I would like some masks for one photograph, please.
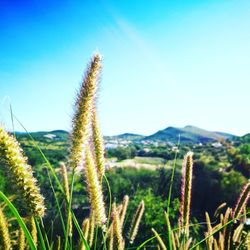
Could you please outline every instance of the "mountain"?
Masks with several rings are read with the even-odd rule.
[[[145,141],[156,141],[169,142],[176,143],[178,140],[180,134],[181,138],[181,143],[202,143],[213,142],[222,140],[240,138],[229,133],[219,132],[213,132],[202,129],[194,126],[189,125],[182,128],[172,127],[168,127],[153,134],[149,136],[139,135],[141,134],[128,133],[112,136],[104,136],[104,139],[106,142],[114,140],[123,141],[132,141],[136,142]],[[47,132],[45,131],[37,132],[33,132],[29,134],[37,141],[42,142],[54,143],[52,142],[68,142],[69,134],[67,131],[61,130],[56,130]],[[22,141],[26,140],[26,141],[30,140],[30,136],[26,133],[20,133],[16,132],[16,138]],[[249,134],[244,136],[241,140],[249,138]]]
[[[174,143],[176,143],[178,140],[180,134],[181,142],[184,143],[204,143],[218,141],[225,139],[230,139],[234,137],[235,136],[230,134],[219,132],[213,132],[202,129],[194,126],[188,125],[183,128],[169,127],[163,130],[161,130],[151,135],[144,138],[144,140],[161,141],[166,141]]]

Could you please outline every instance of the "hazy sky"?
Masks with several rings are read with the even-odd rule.
[[[19,118],[29,131],[63,129],[69,130],[75,95],[81,81],[83,73],[91,55],[97,50],[103,55],[103,65],[102,82],[99,101],[99,114],[103,133],[107,135],[129,132],[150,134],[168,126],[182,127],[189,124],[210,130],[229,132],[240,135],[250,132],[250,1],[234,0],[214,0],[205,1],[174,0],[170,1],[164,0],[84,1],[37,1],[14,1],[0,0],[0,120],[7,128],[11,128],[9,106],[11,102],[15,115]],[[16,130],[22,129],[16,123]]]

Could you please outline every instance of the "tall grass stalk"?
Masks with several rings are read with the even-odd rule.
[[[192,152],[188,152],[184,158],[183,165],[182,185],[181,192],[182,192],[181,196],[180,213],[180,220],[181,224],[184,229],[184,233],[188,238],[189,234],[189,226],[190,208],[191,200],[192,180],[193,162],[192,158],[193,154]]]
[[[248,181],[248,183],[244,186],[237,202],[235,207],[233,211],[233,218],[237,219],[237,218],[241,213],[245,207],[250,197],[250,181]]]
[[[1,208],[0,209],[0,246],[1,244],[4,248],[5,249],[9,250],[12,249],[11,244],[10,236],[9,232],[8,223],[4,214]]]
[[[95,106],[95,100],[97,88],[97,84],[99,80],[100,73],[101,67],[101,58],[99,54],[93,56],[85,74],[85,76],[81,85],[79,93],[76,100],[75,107],[75,113],[72,122],[71,142],[69,159],[70,161],[70,165],[74,168],[81,166],[84,154],[83,151],[85,146],[88,144],[90,135],[91,116]]]
[[[180,134],[178,138],[177,148],[175,152],[175,154],[173,166],[171,176],[169,188],[167,203],[167,212],[169,215],[170,210],[169,212],[170,207],[172,192],[173,185],[174,181],[174,177],[176,168],[176,164],[177,160],[178,152],[180,144]]]

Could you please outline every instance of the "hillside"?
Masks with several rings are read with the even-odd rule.
[[[169,127],[163,130],[158,131],[154,134],[144,138],[144,140],[161,141],[165,141],[175,143],[178,141],[179,134],[180,135],[182,144],[183,143],[204,143],[218,141],[228,139],[234,137],[233,135],[221,132],[213,132],[209,131],[193,126],[188,125],[183,128]]]

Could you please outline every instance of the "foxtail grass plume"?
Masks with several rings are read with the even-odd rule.
[[[8,223],[4,214],[1,208],[0,209],[0,246],[4,247],[2,248],[8,250],[12,249],[10,237],[8,226]]]
[[[97,170],[95,166],[92,153],[89,148],[90,147],[86,147],[86,149],[85,154],[86,152],[85,161],[85,175],[88,188],[88,192],[91,208],[91,212],[93,213],[95,220],[95,224],[104,228],[104,224],[105,224],[107,219],[106,217],[104,204],[103,197],[102,189],[98,176]]]
[[[190,235],[189,234],[189,224],[190,210],[191,198],[192,182],[193,162],[192,158],[193,154],[192,152],[188,152],[184,158],[183,164],[182,181],[182,185],[181,192],[182,190],[181,196],[180,213],[181,225],[185,232],[186,236]]]
[[[140,222],[145,209],[144,202],[143,200],[142,200],[137,208],[137,209],[133,217],[131,225],[129,232],[129,237],[131,245],[133,243],[138,232]]]
[[[69,188],[68,175],[66,167],[64,163],[62,162],[60,162],[61,173],[63,181],[63,186],[65,194],[65,197],[67,202],[68,204],[69,203],[70,199],[70,192]],[[72,235],[72,222],[71,213],[72,212],[68,211],[68,205],[67,203],[66,205],[67,208],[66,211],[68,214],[68,220],[67,218],[69,225],[68,225],[69,227],[69,235]]]
[[[95,156],[97,168],[99,179],[101,181],[103,176],[105,172],[105,166],[104,149],[104,145],[103,138],[101,134],[98,122],[96,111],[94,110],[92,114],[92,126],[93,140]]]
[[[114,235],[113,222],[110,227],[109,239],[108,246],[108,250],[113,250],[114,248]]]
[[[89,218],[85,218],[82,224],[82,231],[84,238],[86,241],[87,242],[88,242],[88,238],[90,227],[90,222]],[[81,250],[85,250],[86,249],[84,243],[81,243]]]
[[[37,235],[37,229],[36,227],[35,218],[32,216],[30,220],[30,229],[32,230],[30,230],[33,241],[35,246],[37,247],[38,240]]]
[[[116,203],[113,203],[112,207],[112,211],[113,223],[112,227],[114,235],[114,245],[116,246],[115,249],[119,250],[123,250],[125,248],[125,244],[124,240],[122,236],[122,228],[120,219],[118,210],[117,209]]]
[[[160,248],[158,249],[167,250],[166,246],[163,241],[159,234],[154,230],[156,229],[151,228],[153,229],[151,229],[155,236],[159,244]]]
[[[7,133],[4,129],[0,127],[0,158],[3,162],[11,176],[13,183],[17,186],[20,193],[25,204],[27,209],[27,213],[33,215],[43,217],[45,210],[44,199],[40,192],[40,188],[36,185],[37,181],[33,176],[31,166],[28,165],[26,157],[23,156],[23,152],[15,138]]]
[[[123,199],[122,209],[120,215],[121,228],[122,227],[123,227],[124,222],[128,206],[129,198],[128,194],[127,196],[126,194]]]
[[[24,232],[20,226],[20,228],[18,234],[18,250],[25,250],[26,246],[25,241],[25,238],[26,240]]]
[[[72,122],[71,143],[69,160],[70,164],[73,168],[78,167],[82,162],[84,146],[88,143],[90,135],[90,130],[92,111],[94,110],[96,93],[97,91],[97,86],[99,79],[101,68],[101,58],[99,54],[95,54],[92,59],[88,67],[77,97],[75,105],[75,113]]]
[[[248,182],[243,188],[237,202],[233,211],[233,218],[236,219],[237,219],[237,217],[241,214],[247,203],[250,197],[250,179]]]
[[[93,211],[91,211],[90,218],[89,228],[88,241],[89,246],[92,247],[94,239],[95,223],[95,217]]]

